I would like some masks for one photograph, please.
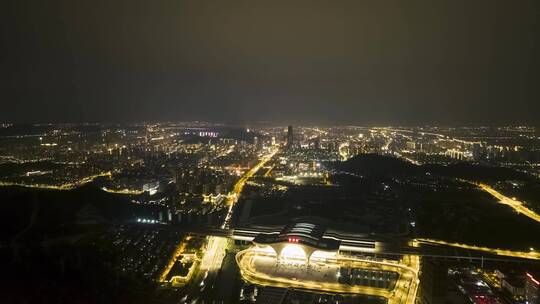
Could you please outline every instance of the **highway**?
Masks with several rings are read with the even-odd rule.
[[[262,157],[258,164],[257,164],[245,173],[237,182],[233,188],[233,191],[228,195],[227,202],[228,206],[229,206],[227,214],[224,221],[222,225],[222,229],[228,229],[230,225],[230,221],[232,217],[233,209],[234,205],[237,201],[244,187],[246,182],[276,154],[279,149],[275,148],[268,154]]]
[[[440,240],[427,239],[423,238],[416,239],[417,242],[433,245],[441,245],[459,248],[464,249],[484,252],[495,255],[500,256],[516,258],[528,259],[533,260],[540,260],[540,252],[532,251],[528,252],[508,250],[504,249],[498,249],[478,246],[456,243],[448,242]]]
[[[205,252],[201,260],[200,267],[200,272],[214,272],[218,271],[221,267],[222,260],[225,255],[225,250],[227,243],[227,238],[222,237],[208,236],[208,241]]]
[[[494,197],[499,200],[500,203],[508,206],[512,208],[517,212],[526,216],[535,221],[540,223],[540,215],[525,206],[522,202],[512,198],[510,198],[497,191],[488,185],[482,183],[478,185],[482,190],[488,193]]]
[[[207,237],[207,241],[203,256],[196,272],[192,279],[188,284],[187,293],[186,291],[187,296],[185,299],[194,304],[199,302],[199,301],[208,303],[212,296],[215,288],[214,282],[222,265],[222,262],[225,256],[225,251],[227,244],[227,238],[210,236],[211,237]]]
[[[214,282],[222,265],[223,260],[225,256],[228,238],[220,236],[207,236],[207,244],[203,254],[199,268],[193,279],[189,284],[187,293],[188,297],[184,300],[194,304],[203,301],[207,302],[215,287]],[[225,231],[229,229],[234,205],[237,201],[244,187],[245,183],[277,153],[278,149],[274,149],[268,154],[262,157],[260,161],[253,167],[246,172],[237,182],[234,186],[232,191],[227,197],[228,210],[221,229]]]

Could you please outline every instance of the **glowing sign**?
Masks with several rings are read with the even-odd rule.
[[[293,243],[298,243],[299,241],[299,239],[297,238],[288,238],[288,242]]]

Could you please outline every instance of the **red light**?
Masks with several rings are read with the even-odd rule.
[[[526,272],[527,277],[529,277],[536,285],[540,285],[540,282],[534,278],[531,274],[527,273]]]

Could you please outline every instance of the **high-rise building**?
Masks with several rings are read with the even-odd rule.
[[[289,124],[287,131],[287,148],[289,148],[289,149],[293,147],[294,138],[293,133],[293,127],[290,125]]]

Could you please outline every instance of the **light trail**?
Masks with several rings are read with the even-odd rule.
[[[488,193],[497,199],[498,199],[500,203],[508,206],[514,209],[515,211],[528,217],[535,221],[540,223],[540,215],[528,208],[520,201],[508,197],[497,191],[488,185],[486,184],[480,183],[478,186],[484,191]]]
[[[208,241],[206,249],[201,261],[200,266],[200,271],[218,271],[221,267],[222,262],[225,255],[225,250],[227,243],[227,238],[221,237],[208,237]]]
[[[222,229],[226,229],[229,227],[230,221],[232,217],[233,207],[240,195],[244,187],[246,182],[277,153],[279,149],[273,149],[269,154],[264,156],[259,163],[245,173],[237,182],[233,188],[233,192],[229,194],[227,199],[228,209],[225,219],[221,227]]]
[[[540,253],[532,251],[530,252],[516,251],[501,249],[497,249],[485,247],[464,244],[448,242],[439,240],[428,239],[424,238],[420,238],[415,240],[421,243],[450,246],[453,247],[465,249],[485,252],[496,255],[503,256],[528,259],[536,260],[540,260]]]

